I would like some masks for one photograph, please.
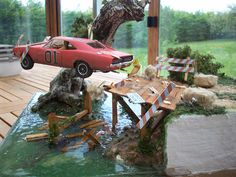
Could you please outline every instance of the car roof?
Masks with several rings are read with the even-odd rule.
[[[59,36],[51,38],[54,39],[59,39],[70,42],[70,43],[76,47],[77,48],[81,48],[83,46],[88,49],[89,48],[90,50],[94,50],[94,49],[90,47],[87,43],[91,42],[95,42],[95,41],[90,39],[84,38],[68,37],[62,36]]]

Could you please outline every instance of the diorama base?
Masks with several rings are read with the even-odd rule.
[[[101,138],[102,146],[97,146],[93,151],[89,151],[88,146],[86,143],[77,149],[63,153],[59,149],[68,143],[73,145],[73,141],[70,142],[62,141],[55,147],[50,147],[47,140],[32,142],[28,142],[24,139],[28,134],[39,133],[39,128],[47,121],[47,112],[45,107],[44,113],[32,113],[31,110],[32,105],[36,102],[41,93],[37,93],[31,100],[17,121],[0,147],[0,152],[1,156],[0,163],[0,176],[21,176],[25,175],[30,176],[64,176],[124,176],[128,175],[131,176],[163,176],[163,168],[159,167],[153,168],[154,167],[128,165],[119,160],[112,160],[102,156],[107,145],[111,142],[114,135],[105,135]],[[112,124],[111,115],[112,110],[111,105],[111,97],[110,93],[105,100],[93,103],[93,113],[84,119],[101,119],[107,122],[110,128]],[[125,126],[130,126],[131,122],[128,116],[123,112],[119,106],[118,110],[121,112],[119,122],[117,125],[117,131],[118,135]],[[67,131],[78,131],[78,124],[76,123]],[[50,107],[51,111],[54,108]],[[57,111],[56,114],[60,114]]]

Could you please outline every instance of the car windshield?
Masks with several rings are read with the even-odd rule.
[[[98,48],[105,48],[102,44],[97,41],[93,42],[88,42],[87,44],[92,47],[97,49]]]

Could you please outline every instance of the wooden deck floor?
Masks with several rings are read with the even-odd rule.
[[[49,88],[50,81],[54,78],[61,68],[49,66],[44,65],[36,64],[33,69],[29,70],[23,70],[20,75],[15,76],[11,77],[0,77],[0,142],[6,137],[7,133],[15,122],[22,111],[25,107],[29,100],[35,92],[47,92]],[[118,82],[122,80],[125,76],[124,74],[120,74],[109,72],[110,73],[105,73],[95,72],[88,80],[95,82],[100,82],[106,81],[106,85],[112,82]]]

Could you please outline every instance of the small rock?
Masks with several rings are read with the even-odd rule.
[[[118,154],[118,148],[117,147],[113,147],[111,150],[112,153],[114,154]]]
[[[218,76],[212,75],[207,75],[200,73],[201,74],[196,74],[194,77],[194,84],[197,86],[205,88],[210,88],[215,86],[216,85],[217,85],[218,80]]]
[[[166,175],[170,177],[179,176],[184,176],[191,175],[191,171],[187,170],[189,169],[179,168],[169,168],[165,170]]]
[[[157,71],[156,67],[152,66],[153,65],[148,65],[144,72],[146,77],[150,80],[152,80],[156,77]]]
[[[119,154],[118,156],[117,154],[116,159],[116,160],[123,163],[124,161]]]
[[[202,88],[188,88],[184,90],[183,95],[183,101],[189,103],[196,102],[200,105],[206,108],[212,108],[213,104],[213,103],[216,99],[216,95],[212,92],[206,89]]]

